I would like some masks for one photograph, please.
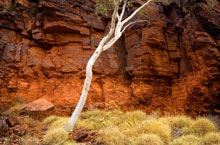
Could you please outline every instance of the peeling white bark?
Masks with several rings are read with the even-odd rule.
[[[126,7],[127,3],[127,0],[115,0],[114,1],[115,6],[114,11],[112,17],[111,25],[110,26],[110,30],[108,34],[102,39],[97,48],[90,59],[87,64],[86,71],[86,77],[83,88],[82,93],[80,97],[80,99],[70,119],[65,127],[65,130],[68,131],[72,131],[77,120],[83,108],[86,101],[91,82],[92,78],[92,69],[95,62],[102,52],[110,48],[122,35],[122,34],[127,27],[134,23],[135,22],[132,22],[126,25],[125,24],[130,20],[145,6],[152,0],[148,0],[147,2],[137,9],[127,18],[122,21]],[[119,16],[119,9],[120,3],[123,1],[123,6],[121,14]],[[117,25],[116,23],[117,20]]]

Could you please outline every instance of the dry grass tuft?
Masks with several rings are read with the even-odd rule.
[[[49,126],[49,130],[52,130],[58,128],[64,128],[64,127],[67,123],[69,119],[70,118],[64,117],[59,117],[59,119],[51,123],[50,128]]]
[[[161,137],[156,136],[158,135],[152,134],[143,134],[138,137],[137,138],[134,143],[134,145],[163,145],[163,143],[160,138]]]
[[[218,131],[216,127],[209,119],[205,118],[198,118],[189,128],[185,128],[183,132],[183,134],[193,134],[197,136],[203,136],[208,133],[212,132],[216,132]]]
[[[107,111],[94,110],[93,111],[89,111],[85,112],[82,113],[79,120],[78,120],[76,124],[76,128],[85,128],[93,130],[100,130],[100,129],[112,126],[116,126],[120,125],[123,121],[123,118],[125,118],[125,116],[123,112],[119,110],[114,110],[106,112]]]
[[[89,111],[86,111],[81,113],[80,116],[81,119],[87,119],[93,117],[101,117],[105,115],[106,114],[105,111],[99,110],[93,110]]]
[[[55,128],[57,129],[49,130],[48,129],[47,133],[43,138],[43,143],[46,144],[61,144],[65,142],[67,140],[68,140],[69,135],[68,132],[65,131],[64,128]]]
[[[185,135],[187,136],[182,136],[174,140],[171,144],[172,145],[202,145],[203,144],[198,137],[197,137],[193,135]]]
[[[218,133],[207,133],[202,139],[203,143],[206,145],[220,145],[220,134]]]
[[[24,116],[23,118],[19,120],[19,123],[22,124],[26,124],[30,127],[32,128],[38,126],[39,128],[40,123],[39,125],[40,122],[39,121],[32,118],[28,116]]]
[[[166,144],[170,144],[169,143],[171,140],[171,130],[169,126],[157,120],[152,120],[148,121],[143,121],[139,127],[138,128],[138,133],[144,134],[142,133],[149,134],[155,134],[160,137],[162,141]]]
[[[173,138],[177,138],[182,135],[183,131],[184,130],[188,129],[193,122],[193,119],[189,118],[191,117],[183,116],[173,116],[169,117],[163,117],[158,120],[160,121],[164,124],[166,124],[170,126],[172,132],[172,136]]]
[[[76,142],[74,141],[68,140],[64,142],[63,145],[76,145]]]
[[[29,135],[24,135],[26,136],[22,136],[22,138],[20,140],[19,144],[24,145],[41,145],[41,143],[40,139],[36,138],[37,137],[33,137]]]
[[[201,118],[194,120],[189,117],[183,116],[163,117],[161,118],[157,115],[147,115],[141,111],[134,111],[125,113],[119,110],[106,111],[96,110],[91,111],[87,111],[82,113],[79,120],[77,122],[75,128],[83,128],[90,129],[96,132],[97,136],[96,141],[97,144],[114,145],[212,145],[219,145],[219,142],[214,139],[219,137],[219,135],[215,126],[211,121],[205,118]],[[55,144],[72,145],[77,144],[73,141],[69,141],[68,134],[64,129],[64,125],[65,126],[69,119],[65,117],[51,116],[43,120],[43,124],[49,125],[49,129],[47,133],[43,138],[44,144]]]
[[[50,124],[55,121],[59,119],[60,117],[53,115],[50,116],[44,119],[42,123],[45,124]]]
[[[133,111],[129,112],[125,112],[127,113],[125,114],[128,119],[131,120],[135,120],[133,119],[138,120],[145,120],[147,117],[146,113],[145,113],[142,111]]]
[[[170,123],[169,123],[171,128],[173,129],[174,128],[188,128],[192,125],[193,121],[190,117],[184,116],[173,116],[175,117],[170,117],[168,118]]]
[[[126,143],[126,136],[118,129],[120,128],[114,127],[108,127],[110,128],[102,129],[98,132],[99,136],[100,137],[96,140],[99,142],[101,142],[105,144],[106,145],[125,145]]]

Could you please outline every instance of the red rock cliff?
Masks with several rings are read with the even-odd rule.
[[[158,111],[162,112],[163,114],[184,113],[192,115],[204,113],[220,114],[220,76],[219,72],[220,64],[220,58],[219,54],[220,44],[220,1],[214,0],[212,4],[209,0],[205,0],[189,1],[185,0],[178,3],[174,1],[167,5],[157,1],[148,6],[145,14],[137,17],[134,19],[148,19],[150,24],[139,24],[127,30],[122,38],[109,50],[103,53],[94,66],[94,76],[88,98],[86,107],[112,107],[115,103],[125,110],[136,109],[141,109],[147,112]],[[57,112],[61,114],[68,114],[73,110],[79,98],[85,76],[85,67],[88,60],[98,44],[103,35],[108,31],[108,26],[109,18],[103,17],[99,20],[95,14],[94,9],[95,2],[89,0],[0,0],[0,97],[0,105],[3,110],[12,105],[17,101],[22,101],[29,102],[41,97],[45,98],[52,102],[56,105]],[[134,6],[140,6],[136,2]]]

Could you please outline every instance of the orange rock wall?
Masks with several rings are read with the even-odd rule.
[[[125,110],[141,109],[149,113],[153,111],[158,111],[164,114],[175,114],[180,113],[193,115],[207,113],[220,114],[220,86],[219,72],[220,58],[219,54],[220,42],[220,4],[217,0],[214,7],[210,8],[206,0],[198,2],[183,2],[180,8],[175,1],[167,5],[157,1],[146,7],[146,13],[143,15],[138,15],[133,19],[149,19],[149,24],[138,24],[128,29],[120,40],[110,49],[103,53],[94,66],[94,76],[88,98],[87,103],[85,108],[113,108],[118,106]],[[85,65],[97,46],[100,40],[108,31],[110,18],[104,17],[98,18],[95,14],[94,7],[95,3],[91,0],[78,0],[74,1],[66,0],[16,0],[12,3],[5,0],[0,0],[0,105],[3,110],[11,106],[18,101],[29,102],[41,97],[45,98],[54,103],[58,114],[69,114],[74,108],[80,96],[85,76]],[[125,12],[127,16],[132,10]],[[140,6],[136,2],[134,6]]]

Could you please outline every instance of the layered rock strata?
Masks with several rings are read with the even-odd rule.
[[[188,114],[193,115],[207,113],[220,114],[220,81],[219,77],[220,59],[219,53],[220,43],[220,2],[213,0],[213,3],[204,0],[195,2],[186,0],[179,3],[174,1],[167,4],[159,1],[154,2],[147,7],[143,15],[138,15],[133,19],[146,19],[150,22],[146,24],[138,24],[129,28],[118,42],[113,47],[102,54],[94,66],[94,76],[88,98],[87,103],[85,108],[109,108],[120,107],[124,110],[140,109],[149,113],[155,111],[161,112],[163,114]],[[80,96],[85,76],[85,67],[88,60],[96,48],[100,40],[108,31],[110,17],[98,17],[95,13],[95,2],[91,0],[77,0],[73,1],[69,0],[0,0],[0,105],[3,110],[18,101],[30,102],[39,98],[45,98],[55,104],[57,113],[65,115],[70,114],[75,107]],[[139,3],[134,3],[134,8],[139,6]],[[128,16],[132,9],[126,12]]]

